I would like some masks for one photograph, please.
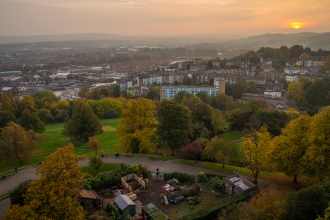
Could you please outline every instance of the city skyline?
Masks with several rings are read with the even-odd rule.
[[[309,0],[282,0],[272,3],[268,1],[255,0],[247,1],[240,0],[234,1],[224,0],[220,1],[212,0],[180,0],[176,1],[170,0],[98,0],[93,2],[85,0],[0,0],[0,36],[21,35],[42,35],[88,33],[106,33],[130,36],[143,35],[178,35],[201,34],[235,34],[256,35],[268,33],[326,32],[330,31],[330,13],[330,2],[326,0],[313,1]]]

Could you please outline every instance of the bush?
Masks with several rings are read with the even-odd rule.
[[[185,173],[178,172],[175,172],[171,173],[165,173],[164,175],[164,179],[165,181],[175,178],[176,180],[177,178],[179,182],[183,183],[188,181],[192,181],[193,179],[193,177]]]
[[[208,181],[208,179],[205,173],[204,172],[200,172],[199,174],[198,172],[197,178],[198,182],[203,183],[207,183]]]
[[[118,116],[117,111],[115,109],[111,109],[107,111],[104,113],[104,118],[109,119],[113,118],[117,118]]]
[[[223,191],[224,187],[224,181],[219,178],[218,176],[213,176],[215,177],[211,177],[208,181],[208,184],[213,190],[218,191]]]
[[[28,189],[30,184],[28,183],[24,184],[22,184],[18,186],[18,187],[11,191],[9,193],[10,200],[12,205],[18,205],[23,206],[24,204],[24,196],[26,193]]]
[[[201,144],[197,141],[194,142],[189,144],[182,147],[180,153],[181,157],[185,159],[198,160],[200,160],[202,157],[203,153],[203,149]]]

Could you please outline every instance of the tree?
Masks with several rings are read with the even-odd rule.
[[[303,159],[309,146],[308,141],[308,132],[310,124],[310,117],[307,115],[303,115],[298,118],[293,120],[282,130],[282,134],[271,141],[270,148],[271,153],[269,154],[272,161],[275,165],[278,170],[284,171],[286,175],[293,177],[293,183],[297,183],[297,176],[302,173],[305,168],[304,160]]]
[[[26,110],[30,112],[35,112],[36,110],[36,105],[34,100],[32,96],[24,96],[23,99],[19,99],[18,104],[18,114],[17,118],[20,118],[24,110]]]
[[[127,109],[124,110],[123,115],[121,119],[117,128],[117,133],[119,137],[118,145],[126,152],[137,153],[146,153],[150,152],[151,148],[153,147],[153,143],[151,142],[151,138],[155,135],[157,122],[154,117],[155,106],[154,102],[148,99],[141,98],[133,100],[128,104]]]
[[[324,218],[320,218],[322,217],[318,216],[317,220],[330,220],[330,201],[329,204],[328,208],[326,208],[326,210],[324,212]]]
[[[53,122],[54,120],[54,118],[50,110],[49,109],[41,108],[42,109],[38,109],[36,113],[40,120],[45,124],[47,124],[49,122]]]
[[[81,87],[79,92],[78,95],[80,97],[85,99],[89,99],[88,98],[90,94],[90,91],[88,86],[84,86],[82,87]]]
[[[327,57],[324,63],[324,66],[326,70],[330,70],[330,56],[327,56]]]
[[[69,220],[84,219],[85,215],[83,208],[79,203],[78,198],[78,191],[83,185],[83,180],[77,156],[74,153],[74,146],[71,144],[63,148],[58,148],[55,152],[48,156],[46,160],[38,168],[36,174],[40,176],[40,178],[31,183],[29,188],[27,191],[25,199],[25,205],[20,207],[18,206],[12,206],[4,216],[4,220],[15,219],[65,219]]]
[[[282,57],[284,57],[287,61],[290,57],[290,51],[288,47],[286,46],[281,46],[279,50],[279,56]]]
[[[189,110],[181,105],[170,101],[165,100],[161,103],[161,107],[158,111],[158,115],[159,125],[157,129],[157,134],[160,138],[160,142],[165,144],[172,149],[172,155],[174,155],[174,151],[179,148],[189,143],[192,135],[192,126],[190,114]]]
[[[196,160],[196,161],[201,159],[203,154],[203,149],[201,145],[198,141],[197,141],[190,143],[186,145],[181,148],[180,153],[181,157],[185,159]]]
[[[196,96],[200,98],[200,100],[204,103],[209,104],[211,103],[211,99],[208,93],[203,91],[199,92],[198,93],[197,91]]]
[[[8,125],[6,124],[11,121],[14,122],[16,122],[16,118],[14,114],[12,112],[6,111],[0,111],[0,128],[2,128]]]
[[[21,116],[19,120],[19,124],[27,130],[32,130],[37,133],[43,133],[45,130],[44,124],[37,115],[37,114],[26,109],[24,109]]]
[[[93,156],[89,156],[90,161],[89,164],[92,167],[98,172],[101,167],[102,167],[103,163],[102,158],[98,155],[91,155]]]
[[[299,58],[300,55],[304,53],[304,49],[303,46],[299,45],[295,45],[291,47],[290,48],[290,58]]]
[[[192,122],[195,123],[199,123],[203,125],[207,130],[209,132],[209,136],[213,136],[215,132],[214,131],[214,127],[212,118],[213,114],[213,110],[211,106],[205,103],[201,103],[194,107],[194,108],[192,111]]]
[[[207,66],[206,70],[207,69],[213,69],[213,65],[212,61],[208,61]]]
[[[310,56],[306,53],[304,53],[300,55],[299,58],[301,60],[306,60],[310,59]]]
[[[38,141],[38,139],[34,132],[31,130],[27,132],[24,128],[17,124],[13,122],[9,122],[8,126],[4,127],[1,132],[0,147],[0,157],[6,160],[10,161],[18,159],[20,164],[22,164],[22,159],[28,158],[32,153],[36,146]]]
[[[7,93],[3,93],[5,94],[2,94],[0,98],[1,102],[1,110],[8,111],[12,113],[16,116],[17,111],[18,107],[16,102],[15,102],[14,98],[11,94]]]
[[[86,141],[87,141],[89,137],[94,136],[103,132],[101,123],[90,107],[85,103],[81,100],[77,100],[74,104],[73,113],[71,119],[68,119],[65,125],[64,124],[63,134],[71,137],[72,140],[79,139]]]
[[[98,138],[95,136],[91,136],[90,138],[89,136],[88,142],[88,146],[91,151],[95,151],[96,156],[98,154],[98,150],[102,149],[101,148],[100,142]]]
[[[24,204],[24,198],[28,189],[28,188],[30,184],[28,183],[24,183],[26,184],[21,184],[13,190],[9,192],[10,201],[12,205],[18,205],[23,206]]]
[[[243,96],[242,95],[245,91],[245,80],[239,79],[235,82],[237,83],[234,85],[233,91],[233,95],[232,95],[234,99],[239,99]]]
[[[115,85],[113,89],[113,97],[117,98],[120,97],[120,86],[119,85]]]
[[[31,96],[33,97],[37,107],[40,108],[44,107],[44,105],[46,102],[50,103],[55,102],[59,101],[58,100],[55,94],[51,91],[45,90],[41,90],[43,91],[38,91],[33,93]]]
[[[160,100],[160,87],[158,86],[154,86],[150,88],[148,92],[147,97],[148,98],[152,100]]]
[[[308,144],[311,146],[307,150],[305,157],[306,163],[306,169],[307,173],[317,176],[321,178],[329,176],[330,168],[330,132],[329,128],[330,120],[330,107],[326,107],[318,114],[312,117],[310,128],[308,132]]]
[[[244,138],[242,142],[240,147],[246,159],[247,159],[248,165],[247,167],[251,170],[255,180],[254,181],[256,185],[257,183],[258,177],[260,173],[260,171],[264,169],[266,161],[267,156],[266,153],[268,146],[271,140],[271,136],[268,132],[266,127],[264,125],[260,130],[252,132],[251,134]]]
[[[303,88],[303,84],[299,81],[294,81],[296,82],[291,82],[288,87],[288,89],[286,95],[289,99],[293,100],[298,106],[304,106],[307,102],[305,98],[305,94],[306,94]]]
[[[298,117],[299,117],[299,115],[300,113],[293,108],[288,108],[290,109],[287,109],[283,112],[286,114],[290,120],[294,119]]]

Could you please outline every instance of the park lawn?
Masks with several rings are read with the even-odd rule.
[[[244,133],[240,131],[229,131],[218,135],[218,137],[228,139],[234,141],[236,140],[237,141],[241,139],[244,135]]]
[[[70,137],[66,137],[61,133],[65,123],[52,123],[45,125],[45,132],[39,135],[41,139],[38,143],[36,149],[31,157],[23,160],[23,164],[19,165],[18,159],[11,162],[5,161],[0,161],[0,174],[14,171],[15,166],[16,168],[21,169],[27,166],[33,165],[45,160],[49,154],[50,154],[60,147],[64,147],[71,142]],[[114,119],[102,119],[100,120],[103,125],[104,132],[96,137],[100,138],[99,139],[101,144],[101,152],[108,154],[113,154],[116,152],[121,152],[121,150],[116,147],[117,138],[116,133],[116,128],[120,120],[118,117]],[[75,153],[78,155],[90,155],[91,153],[88,148],[87,142],[83,143],[74,143],[75,147]]]
[[[94,176],[98,174],[99,173],[101,173],[107,171],[111,171],[117,168],[118,166],[118,164],[104,163],[101,168],[100,168],[98,172],[92,167],[90,166],[82,167],[81,170],[83,173],[91,174],[89,175]]]

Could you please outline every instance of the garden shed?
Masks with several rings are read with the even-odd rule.
[[[145,220],[167,220],[171,219],[167,216],[152,203],[150,203],[142,207],[142,216],[143,216]]]
[[[225,178],[225,182],[226,192],[230,195],[232,196],[237,194],[250,195],[255,194],[258,188],[257,185],[256,185],[244,177],[239,174],[235,174]]]
[[[118,195],[114,200],[115,205],[117,205],[119,209],[123,215],[124,216],[128,216],[126,215],[132,216],[136,214],[135,203],[126,195]]]
[[[96,208],[100,206],[101,205],[101,201],[99,197],[95,191],[91,190],[88,190],[82,189],[77,191],[79,192],[79,197],[80,203],[86,210]]]

